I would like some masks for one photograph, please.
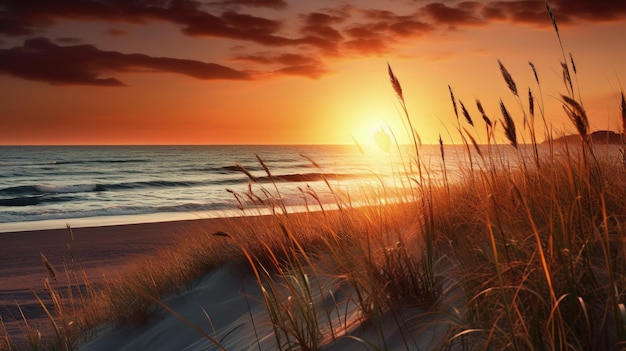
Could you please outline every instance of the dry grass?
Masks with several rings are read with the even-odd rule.
[[[327,182],[340,210],[288,214],[276,182],[271,192],[252,183],[248,192],[235,197],[267,205],[275,215],[231,222],[227,231],[193,233],[173,247],[138,263],[133,273],[108,279],[96,292],[85,278],[66,269],[67,290],[50,284],[47,289],[54,306],[48,313],[56,333],[54,349],[71,349],[77,337],[69,322],[77,324],[84,334],[101,323],[110,322],[120,325],[148,322],[158,308],[157,300],[191,286],[194,280],[226,262],[239,264],[241,275],[252,275],[259,284],[279,349],[317,350],[349,335],[355,323],[375,331],[377,340],[359,340],[384,350],[387,336],[382,321],[392,321],[409,349],[429,322],[445,326],[439,347],[471,349],[558,350],[620,349],[626,346],[626,168],[618,151],[603,156],[592,144],[586,113],[580,100],[573,96],[574,89],[566,60],[563,65],[566,94],[561,97],[564,108],[583,140],[579,145],[537,145],[534,134],[535,98],[529,88],[529,125],[513,77],[499,61],[500,70],[511,92],[517,97],[533,143],[520,146],[514,120],[504,103],[500,102],[504,135],[512,145],[496,145],[493,124],[477,99],[477,106],[488,132],[488,146],[478,145],[474,136],[458,122],[458,102],[449,86],[450,95],[469,162],[457,181],[448,181],[443,141],[441,145],[444,179],[433,178],[420,150],[419,136],[413,128],[399,81],[389,65],[388,74],[415,143],[403,166],[404,172],[395,174],[404,191],[394,204],[379,205],[379,198],[391,195],[383,185],[370,193],[371,205],[357,208],[345,203]],[[359,318],[351,320],[337,306],[355,306]],[[539,75],[530,63],[539,89],[540,113],[544,111]],[[41,255],[53,281],[60,275]],[[440,316],[419,326],[417,316]],[[2,335],[0,348],[12,349],[10,339]],[[469,112],[458,99],[467,123],[474,125]],[[37,338],[31,338],[31,349],[43,348]],[[259,162],[272,181],[271,171],[259,157]],[[548,9],[562,49],[554,14]],[[451,291],[459,292],[462,298],[449,299]],[[313,191],[307,194],[314,202],[320,200]],[[531,163],[524,151],[535,155]],[[626,109],[622,94],[622,119]],[[345,297],[336,299],[340,290]]]

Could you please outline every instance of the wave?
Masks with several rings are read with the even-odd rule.
[[[350,174],[328,173],[322,173],[316,172],[314,173],[298,173],[278,175],[272,175],[272,177],[266,176],[254,178],[258,182],[268,182],[272,181],[279,182],[308,182],[330,180],[348,179],[352,179],[357,178],[365,176],[361,174]]]
[[[224,210],[228,209],[232,209],[236,208],[234,201],[226,202],[219,202],[215,201],[210,203],[189,203],[177,205],[153,207],[152,210],[156,212],[178,212],[201,211]]]
[[[296,182],[319,181],[327,179],[337,180],[338,179],[348,179],[362,177],[365,175],[361,174],[331,173],[317,172],[311,173],[302,173],[280,174],[276,175],[272,174],[271,178],[268,176],[253,177],[256,182],[267,182],[272,180],[279,182]],[[221,169],[232,173],[240,173],[245,174],[257,170],[252,168],[243,167],[239,165],[229,166],[221,167]]]
[[[224,166],[219,168],[222,172],[233,173],[239,173],[244,171],[244,169],[249,172],[257,171],[261,171],[264,169],[260,166],[254,165],[253,166],[235,165],[231,165],[227,166]]]
[[[40,198],[38,197],[25,196],[25,197],[12,198],[6,199],[0,199],[0,206],[9,207],[13,207],[32,206],[40,204],[41,202]]]
[[[204,184],[203,182],[191,181],[143,181],[139,182],[132,182],[112,184],[98,184],[94,183],[88,184],[64,185],[53,185],[45,184],[17,186],[0,189],[0,195],[8,196],[21,195],[34,195],[53,194],[76,193],[129,189],[161,188],[174,187],[189,187]]]
[[[112,184],[108,184],[98,185],[98,189],[103,191],[112,190],[131,189],[160,188],[183,187],[189,187],[193,186],[204,185],[206,182],[196,181],[142,181],[138,182],[132,182]]]
[[[0,207],[16,207],[35,206],[44,203],[57,203],[70,201],[74,199],[74,197],[50,197],[39,195],[41,196],[25,196],[12,198],[0,199]]]
[[[99,163],[104,164],[113,163],[111,164],[126,163],[141,163],[150,162],[149,160],[143,159],[137,159],[115,160],[111,160],[104,159],[100,160],[86,160],[64,161],[54,161],[49,164],[61,165],[82,164],[97,164]]]
[[[96,184],[92,184],[67,185],[48,185],[44,184],[36,185],[35,187],[39,192],[44,193],[75,193],[96,191],[98,188]]]
[[[7,206],[6,203],[27,204],[35,204],[42,201],[37,197],[44,195],[89,193],[90,192],[121,191],[125,190],[142,189],[185,188],[204,186],[212,186],[242,184],[248,181],[248,177],[209,177],[207,179],[186,181],[154,180],[105,184],[93,183],[63,185],[47,184],[23,185],[0,189],[0,197],[4,203],[0,205]],[[365,176],[361,174],[331,173],[316,172],[311,173],[293,173],[272,175],[272,177],[266,176],[260,176],[255,178],[255,182],[264,183],[272,181],[277,182],[289,182],[293,183],[302,182],[311,182],[327,180],[352,179]],[[239,170],[235,173],[243,173],[240,168],[231,168]]]
[[[213,168],[206,168],[205,170],[224,174],[225,173],[235,173],[242,172],[243,169],[250,172],[260,171],[264,171],[264,168],[260,165],[254,164],[252,165],[232,165]],[[286,162],[281,162],[281,166],[276,166],[268,165],[271,171],[273,169],[288,168],[309,169],[316,168],[310,163],[306,163],[298,162],[300,163]]]
[[[274,181],[295,182],[318,181],[329,179],[329,180],[346,179],[359,177],[362,175],[349,174],[323,173],[298,173],[294,174],[289,174],[273,176]],[[269,177],[264,177],[259,180],[265,181],[269,180]]]
[[[100,190],[97,184],[60,185],[37,184],[39,185],[30,185],[18,186],[0,189],[0,195],[38,195],[60,193],[73,193],[97,191]]]

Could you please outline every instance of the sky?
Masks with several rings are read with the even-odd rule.
[[[393,132],[401,143],[408,140],[407,126],[388,74],[388,64],[400,82],[411,121],[423,143],[459,143],[459,128],[473,134],[478,142],[486,142],[485,127],[475,101],[479,98],[489,119],[501,122],[500,100],[504,103],[516,123],[520,140],[527,140],[523,126],[524,111],[528,114],[528,89],[535,96],[536,124],[545,118],[550,130],[558,134],[576,132],[563,109],[561,95],[569,92],[563,80],[562,62],[568,63],[575,96],[587,112],[592,130],[621,130],[620,96],[626,76],[626,0],[551,0],[549,4],[558,25],[562,50],[544,0],[516,0],[438,1],[418,0],[352,1],[330,0],[302,1],[276,0],[0,0],[0,145],[171,144],[347,144],[371,144],[378,129]],[[462,102],[475,125],[455,115],[449,89],[459,107]],[[504,65],[518,88],[519,100],[504,81],[498,61]],[[496,127],[496,140],[506,142],[501,124]],[[538,83],[528,62],[536,67]]]

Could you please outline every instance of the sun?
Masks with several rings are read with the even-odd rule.
[[[389,126],[381,120],[375,120],[368,123],[362,123],[360,128],[354,132],[352,136],[354,141],[360,145],[364,150],[389,153],[394,143],[393,134]]]
[[[379,149],[389,154],[392,143],[392,138],[389,132],[388,133],[388,128],[381,126],[374,130],[372,134],[373,145],[374,145]]]

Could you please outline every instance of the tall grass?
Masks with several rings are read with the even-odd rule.
[[[46,310],[56,333],[56,349],[71,349],[77,337],[69,322],[85,332],[106,321],[122,326],[131,323],[144,323],[153,318],[164,295],[175,294],[201,275],[226,263],[238,263],[242,275],[251,276],[259,285],[268,320],[251,322],[271,322],[275,349],[318,350],[347,340],[372,349],[388,349],[392,338],[400,338],[404,348],[551,350],[619,349],[626,347],[626,168],[618,152],[602,154],[592,141],[588,118],[577,84],[577,72],[571,53],[567,61],[555,17],[547,7],[561,48],[564,89],[561,102],[581,140],[577,144],[537,143],[535,119],[537,105],[546,136],[550,136],[540,79],[534,64],[530,64],[540,94],[536,97],[528,87],[528,110],[523,106],[515,80],[502,62],[498,61],[500,74],[520,105],[516,111],[499,102],[501,118],[488,117],[480,100],[475,103],[487,130],[487,145],[482,145],[464,123],[475,126],[469,109],[449,90],[468,167],[453,177],[447,169],[445,146],[440,137],[443,178],[434,176],[414,126],[399,79],[388,64],[387,71],[413,144],[395,177],[400,190],[388,188],[382,180],[378,189],[371,189],[365,205],[357,207],[325,178],[338,211],[327,211],[314,189],[301,189],[303,197],[323,210],[290,214],[269,167],[258,157],[270,183],[268,189],[242,168],[250,179],[247,193],[234,193],[242,209],[247,201],[270,208],[273,216],[228,221],[223,230],[194,233],[175,247],[138,263],[133,273],[107,279],[97,291],[88,284],[88,278],[66,272],[70,288],[62,290],[48,282],[47,290],[54,307]],[[422,331],[437,328],[437,337],[424,346]],[[530,134],[530,144],[520,142],[520,130]],[[499,145],[495,134],[502,133],[510,145]],[[10,338],[2,335],[3,349],[12,349]],[[522,129],[515,126],[516,113],[524,119]],[[622,93],[621,116],[626,121],[625,103]],[[52,279],[58,274],[48,262],[48,270]],[[82,285],[89,288],[78,291],[71,287]],[[466,121],[459,120],[459,109]]]

